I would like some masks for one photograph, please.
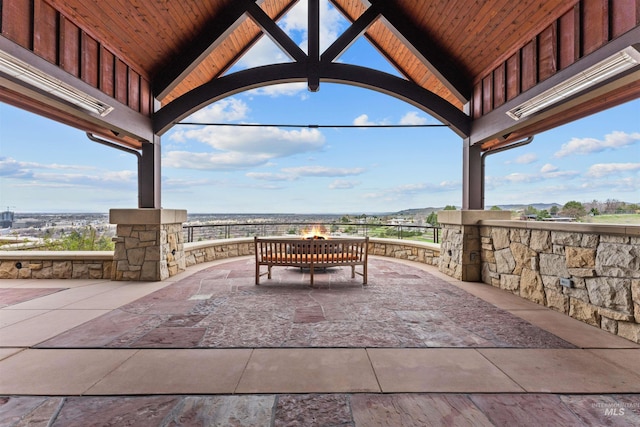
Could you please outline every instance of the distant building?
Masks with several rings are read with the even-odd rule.
[[[0,228],[11,228],[13,224],[14,218],[14,212],[7,210],[8,211],[1,212],[0,215]]]

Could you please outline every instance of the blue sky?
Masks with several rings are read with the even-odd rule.
[[[462,140],[447,128],[395,128],[335,129],[177,126],[162,137],[162,206],[197,213],[368,213],[461,204]],[[486,174],[486,208],[499,204],[522,204],[615,199],[640,203],[640,100],[636,100],[537,136],[531,145],[487,157]],[[0,209],[7,207],[18,212],[106,212],[111,208],[137,208],[136,157],[89,141],[82,132],[0,103]],[[355,124],[438,124],[436,120],[414,107],[390,97],[356,87],[322,83],[318,93],[309,93],[303,85],[280,85],[242,93],[203,109],[187,120],[232,123],[348,125]],[[359,41],[340,58],[342,62],[367,66],[398,75],[396,71],[364,40]],[[284,62],[288,59],[265,37],[232,71],[268,63]],[[306,2],[301,2],[278,24],[305,49]],[[348,24],[323,2],[321,46],[326,47]]]

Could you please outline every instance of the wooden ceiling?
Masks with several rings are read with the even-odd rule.
[[[427,1],[405,0],[389,1],[395,8],[428,38],[430,44],[448,56],[470,82],[480,80],[492,66],[511,55],[549,24],[575,5],[578,0],[504,0],[482,1],[456,0],[433,0]],[[90,35],[99,40],[143,76],[150,80],[162,73],[164,67],[181,58],[182,52],[198,39],[203,31],[232,0],[108,0],[46,0],[53,6]],[[245,19],[189,76],[160,101],[165,103],[221,74],[231,66],[261,32],[250,19]],[[462,108],[462,104],[392,32],[382,21],[378,21],[367,31],[367,36],[382,53],[404,74],[410,79]],[[360,0],[335,0],[335,4],[351,22],[358,18],[368,7]],[[270,17],[276,18],[294,4],[294,0],[264,0],[261,5]]]
[[[365,36],[399,71],[406,79],[439,96],[460,110],[469,109],[472,120],[488,113],[564,67],[630,29],[637,29],[640,19],[640,0],[331,0],[332,4],[351,22],[358,20],[370,6],[381,12],[379,17],[366,28]],[[255,6],[250,0],[5,0],[0,7],[2,36],[35,53],[145,116],[152,115],[154,98],[165,106],[182,95],[224,74],[262,35],[261,28],[244,11],[248,5]],[[256,0],[265,15],[276,21],[296,4],[296,0]],[[510,88],[510,69],[518,73],[516,91]],[[627,91],[616,99],[628,99],[638,96],[636,84],[631,92]],[[16,96],[3,93],[0,85],[0,100],[11,101]],[[70,52],[67,45],[80,46],[77,52]],[[85,57],[94,62],[93,67],[84,65]],[[101,133],[109,134],[106,126]]]

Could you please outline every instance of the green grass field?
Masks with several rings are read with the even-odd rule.
[[[587,217],[583,218],[583,222],[591,223],[606,224],[631,224],[640,225],[640,214],[608,214],[606,215],[600,215],[591,217]]]

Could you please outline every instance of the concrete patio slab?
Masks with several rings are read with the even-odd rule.
[[[69,289],[36,299],[17,304],[11,306],[12,309],[24,310],[29,309],[59,309],[82,300],[106,293],[126,285],[122,282],[101,282],[79,287],[74,287]]]
[[[0,345],[12,347],[31,347],[60,334],[72,328],[87,322],[108,313],[108,310],[53,310],[34,317],[30,317],[23,321],[11,324],[0,329]]]
[[[136,354],[103,378],[85,393],[91,395],[122,395],[183,393],[196,394],[230,394],[234,392],[251,354],[251,350],[241,349],[228,349],[190,350],[139,350]]]
[[[378,384],[366,351],[362,349],[255,349],[236,390],[237,393],[271,393],[286,392],[290,393],[363,392],[379,392],[380,388]]]
[[[522,388],[473,349],[366,349],[379,382],[383,393],[427,392],[486,392],[490,393],[523,392]]]
[[[479,352],[528,392],[539,393],[640,393],[640,376],[637,369],[626,369],[607,360],[596,356],[593,352],[580,349],[478,349]]]
[[[3,360],[0,364],[0,394],[25,395],[78,395],[82,394],[121,364],[136,353],[136,350],[35,350],[27,349]]]
[[[0,361],[20,352],[24,350],[24,348],[0,348]]]
[[[110,280],[100,279],[4,279],[0,281],[0,288],[60,288],[80,288],[80,287],[96,285],[102,283],[110,283]]]
[[[640,350],[636,349],[621,350],[619,349],[592,349],[588,352],[595,354],[597,356],[615,364],[623,368],[640,375]]]
[[[0,309],[0,329],[5,327],[31,318],[36,317],[49,312],[51,310],[40,309],[42,310],[20,310],[4,309]],[[2,345],[1,341],[0,345]]]
[[[124,305],[132,302],[151,293],[169,286],[172,283],[166,282],[152,282],[148,283],[137,283],[126,286],[108,290],[108,291],[64,306],[65,309],[87,309],[91,310],[98,309],[105,309],[112,310]]]
[[[640,349],[640,345],[633,342],[607,332],[603,330],[572,318],[568,316],[550,309],[545,309],[541,310],[516,310],[510,311],[515,315],[539,327],[548,331],[580,348],[633,348]]]

